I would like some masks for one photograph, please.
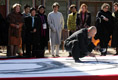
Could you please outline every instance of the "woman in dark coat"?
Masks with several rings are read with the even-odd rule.
[[[112,15],[114,18],[114,26],[112,38],[112,47],[116,47],[116,54],[114,55],[118,55],[118,3],[116,3],[118,2],[114,3],[114,10],[115,10]]]
[[[45,13],[45,7],[41,5],[38,7],[38,12],[37,16],[39,20],[39,23],[41,20],[41,26],[39,26],[40,40],[40,47],[39,45],[40,49],[40,54],[37,55],[37,57],[42,57],[40,58],[44,57],[45,49],[45,47],[47,47],[49,39],[49,30],[47,20],[47,16],[43,13]]]
[[[88,10],[88,8],[86,4],[82,4],[79,11],[77,15],[76,23],[77,29],[86,28],[90,27],[91,23],[91,14]]]
[[[112,33],[112,27],[113,29],[112,23],[113,25],[112,20],[113,20],[112,13],[109,11],[110,5],[106,3],[104,3],[101,8],[101,10],[97,13],[96,20],[97,33],[95,37],[95,39],[99,39],[100,40],[100,44],[101,50],[100,48],[101,54],[101,56],[105,56],[107,53],[108,44],[110,39],[110,37]]]
[[[9,32],[8,41],[8,45],[10,49],[9,50],[9,54],[8,52],[7,56],[16,56],[16,54],[18,51],[18,47],[20,46],[21,42],[21,31],[23,24],[24,21],[23,18],[22,14],[20,12],[21,5],[16,3],[16,4],[13,5],[13,10],[7,17],[7,18],[9,25]]]
[[[7,45],[8,41],[8,26],[5,24],[7,24],[5,20],[1,14],[0,15],[0,45],[3,46],[7,46],[8,44]]]

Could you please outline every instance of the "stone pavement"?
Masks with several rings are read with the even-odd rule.
[[[65,51],[60,50],[59,53],[60,56],[63,57],[67,57],[68,56],[68,52],[64,50]],[[108,50],[108,54],[106,55],[112,55],[116,53],[114,48],[109,48]],[[6,50],[5,48],[4,51],[1,47],[0,52],[0,56],[6,56],[7,51]],[[45,57],[52,57],[51,52],[50,54],[48,50],[46,50],[45,55]],[[100,55],[100,52],[94,51],[93,49],[93,53],[97,55]]]

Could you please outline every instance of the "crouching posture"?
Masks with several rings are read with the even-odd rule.
[[[73,57],[76,63],[77,62],[81,62],[79,58],[81,58],[87,56],[87,55],[92,56],[94,57],[95,55],[91,53],[93,51],[91,50],[95,48],[95,47],[91,40],[91,38],[95,35],[97,31],[95,26],[93,26],[88,28],[84,28],[80,30],[79,30],[74,33],[69,37],[65,40],[65,44],[64,45],[66,50],[70,52],[70,54],[71,52]]]

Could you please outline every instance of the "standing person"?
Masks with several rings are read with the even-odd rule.
[[[86,28],[90,27],[91,25],[91,14],[88,10],[88,6],[86,4],[82,4],[80,7],[79,11],[77,15],[76,23],[77,29]]]
[[[100,40],[100,44],[101,50],[100,48],[101,54],[101,56],[106,56],[107,52],[108,45],[110,38],[110,37],[112,33],[112,27],[113,29],[112,23],[113,25],[112,20],[113,20],[112,13],[108,10],[110,9],[110,5],[106,3],[105,2],[102,6],[100,11],[98,11],[96,18],[96,24],[97,30],[97,34],[95,35],[95,39],[99,39]]]
[[[117,37],[118,33],[118,2],[115,2],[114,5],[114,11],[112,15],[114,18],[114,26],[112,38],[112,45],[110,46],[115,47],[116,47],[116,54],[114,55],[118,55],[118,35]]]
[[[0,14],[0,47],[1,45],[4,49],[4,46],[7,46],[8,44],[8,28],[6,20],[4,19],[1,13]],[[3,52],[1,51],[0,51],[1,54]]]
[[[91,50],[95,48],[95,47],[93,43],[91,42],[91,38],[95,35],[97,31],[95,26],[91,26],[93,27],[85,28],[81,29],[72,34],[72,35],[65,40],[65,49],[70,52],[71,52],[73,57],[76,63],[77,62],[81,62],[79,58],[81,58],[87,56],[87,55],[94,56],[94,54],[90,53],[93,51]]]
[[[27,40],[26,45],[26,56],[29,57],[35,57],[36,56],[35,53],[36,49],[37,41],[39,38],[37,38],[37,32],[38,30],[37,29],[38,23],[36,15],[35,17],[36,13],[36,9],[35,8],[31,8],[30,12],[31,14],[31,16],[25,18],[26,34],[26,42]]]
[[[24,7],[24,9],[23,13],[22,13],[24,18],[27,17],[31,16],[30,15],[30,5],[26,4]]]
[[[22,49],[23,55],[25,55],[24,52],[25,47],[26,43],[26,30],[25,23],[22,28],[22,34],[21,32],[22,36]],[[30,16],[30,6],[26,4],[24,7],[24,12],[22,13],[24,18],[25,20],[25,18]]]
[[[49,30],[48,26],[47,17],[45,14],[45,7],[42,5],[41,4],[38,8],[38,12],[37,16],[39,21],[37,22],[41,23],[41,26],[37,26],[41,28],[39,28],[40,36],[39,34],[40,38],[39,36],[40,40],[39,44],[40,43],[39,49],[41,51],[38,53],[37,54],[38,59],[39,58],[43,58],[44,56],[45,51],[45,47],[49,46],[48,45],[49,37]]]
[[[18,47],[20,46],[21,42],[21,32],[23,24],[24,20],[23,22],[23,17],[20,11],[21,5],[16,3],[17,4],[14,4],[12,8],[13,8],[13,10],[7,17],[7,18],[9,25],[9,31],[8,42],[8,46],[10,46],[9,49],[10,47],[9,51],[10,50],[8,54],[6,55],[9,56],[16,56],[16,54],[18,51]]]
[[[6,25],[6,21],[3,17],[1,13],[0,14],[0,46],[7,46],[8,44],[7,45],[8,41],[8,26]]]
[[[69,36],[71,36],[76,30],[76,22],[77,14],[77,10],[76,5],[72,4],[69,8],[69,9],[71,12],[68,16],[67,23],[67,27],[69,32]],[[70,52],[69,55],[70,58],[72,56]]]
[[[48,14],[48,20],[49,26],[51,29],[51,39],[50,37],[51,41],[51,46],[52,50],[51,48],[52,52],[52,56],[55,57],[54,50],[55,45],[56,47],[56,57],[59,57],[59,46],[61,43],[61,35],[62,29],[64,26],[64,19],[62,13],[58,12],[59,8],[59,3],[56,2],[52,5],[53,11]]]

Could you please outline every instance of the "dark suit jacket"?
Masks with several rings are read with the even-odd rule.
[[[0,13],[0,45],[6,46],[7,44],[8,46],[8,26],[6,21]]]
[[[40,22],[38,22],[37,17],[34,17],[34,27],[32,27],[32,17],[30,16],[25,18],[26,34],[26,43],[30,43],[28,42],[32,43],[36,43],[37,44],[39,40],[40,39],[38,35],[39,33],[38,29],[39,31],[38,27],[40,24]],[[33,30],[36,29],[36,32],[34,34]]]
[[[79,46],[78,46],[81,51],[79,51],[83,54],[86,54],[87,56],[87,53],[93,51],[91,50],[95,47],[94,44],[90,41],[92,40],[88,38],[88,33],[87,29],[84,28],[82,29],[78,31],[77,31],[71,35],[71,36],[67,38],[65,42],[65,46],[66,50],[70,50],[69,49],[69,48],[72,49],[73,43],[74,41],[78,41]],[[70,47],[66,47],[66,43],[70,43],[71,46]],[[77,50],[77,52],[78,52],[78,51]],[[68,48],[68,49],[67,49],[67,48]]]
[[[47,46],[48,45],[49,37],[49,29],[47,20],[47,16],[43,14],[38,13],[36,16],[38,17],[38,21],[39,23],[41,21],[41,24],[41,25],[37,27],[39,27],[40,37],[40,42],[41,46]],[[44,29],[42,28],[42,25],[45,23],[46,23],[47,27],[47,29]],[[41,34],[42,30],[43,29],[44,30],[45,30],[45,36],[42,36],[42,32]],[[44,22],[40,20],[42,19],[41,18],[40,16],[44,16],[44,21],[46,22]]]
[[[84,22],[82,22],[82,13],[78,13],[77,16],[76,20],[76,24],[79,29],[84,28],[90,27],[91,23],[91,13],[87,12],[86,11],[84,18]]]

